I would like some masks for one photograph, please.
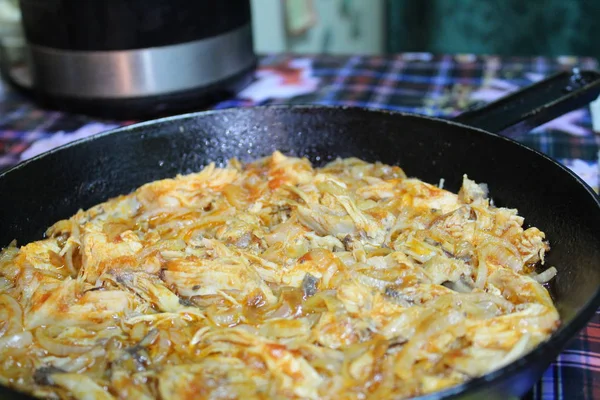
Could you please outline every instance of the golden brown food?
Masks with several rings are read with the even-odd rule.
[[[0,252],[0,383],[44,398],[59,399],[327,399],[402,398],[440,390],[494,370],[521,356],[549,337],[559,324],[558,314],[543,284],[557,272],[553,267],[538,275],[533,272],[548,248],[543,232],[533,227],[526,229],[516,210],[494,207],[487,198],[487,188],[466,178],[458,195],[406,176],[400,168],[353,159],[336,160],[322,168],[313,168],[307,160],[276,154],[244,166],[234,159],[223,170],[211,164],[199,173],[148,183],[129,195],[115,198],[53,225],[47,232],[47,238],[21,247],[11,246]]]

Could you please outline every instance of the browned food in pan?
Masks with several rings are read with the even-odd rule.
[[[170,399],[293,398],[302,399],[371,398],[400,398],[433,392],[490,372],[520,357],[549,337],[559,324],[559,316],[543,284],[556,274],[552,267],[537,275],[534,271],[549,248],[543,232],[534,227],[525,229],[517,210],[495,207],[488,198],[487,187],[465,178],[458,195],[407,176],[399,167],[342,158],[318,169],[307,160],[276,154],[246,165],[232,159],[226,169],[209,165],[199,173],[149,183],[128,195],[115,198],[53,225],[44,240],[4,249],[0,254],[0,383],[40,397],[74,399]]]

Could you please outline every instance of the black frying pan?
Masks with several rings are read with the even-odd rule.
[[[559,272],[550,288],[564,324],[549,340],[527,355],[502,369],[431,396],[431,398],[504,399],[526,393],[570,339],[586,324],[600,304],[600,201],[590,188],[572,173],[548,157],[504,137],[462,124],[468,123],[493,131],[514,135],[587,103],[600,94],[600,74],[588,71],[560,74],[482,109],[461,115],[459,123],[413,115],[352,108],[332,108],[316,106],[266,107],[212,111],[167,118],[119,129],[68,145],[30,160],[0,175],[0,245],[6,245],[15,238],[22,243],[41,238],[46,228],[56,221],[117,195],[126,193],[147,182],[199,170],[211,160],[221,164],[231,157],[248,160],[267,155],[275,150],[306,157],[318,164],[340,157],[352,156],[402,166],[407,174],[435,184],[444,177],[446,189],[458,190],[464,173],[476,181],[488,183],[496,205],[518,208],[528,223],[545,231],[552,245],[546,264],[556,266]],[[0,387],[0,399],[25,399],[30,397]]]

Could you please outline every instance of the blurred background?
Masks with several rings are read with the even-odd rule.
[[[600,0],[0,0],[0,169],[64,143],[133,121],[175,112],[201,109],[276,104],[313,104],[362,106],[445,117],[486,104],[554,73],[577,68],[597,70],[600,53]],[[104,72],[93,63],[84,82],[75,78],[77,91],[66,93],[76,100],[68,104],[60,98],[47,104],[40,94],[50,99],[63,88],[49,80],[36,88],[31,59],[25,49],[19,2],[40,5],[40,14],[33,13],[28,32],[42,26],[43,37],[60,37],[67,46],[88,41],[86,49],[109,64],[112,52],[96,52],[106,40],[125,39],[111,50],[156,48],[155,40],[174,33],[171,44],[187,43],[186,34],[198,26],[215,31],[199,40],[201,47],[216,36],[240,30],[238,25],[225,27],[227,19],[241,19],[243,46],[215,46],[199,60],[164,57],[147,58],[147,72],[174,59],[178,60],[163,78],[178,77],[188,64],[193,72],[179,89],[154,93],[151,84],[144,93],[113,93],[101,98],[87,89],[95,85],[95,71],[104,80]],[[585,108],[571,112],[522,137],[520,141],[561,160],[596,188],[599,182],[600,100],[589,110]],[[197,103],[171,100],[170,94],[199,89],[212,96],[227,88],[226,95],[204,99],[198,92]],[[252,66],[229,60],[238,50],[250,59]],[[234,74],[214,67],[219,59],[229,66],[245,70]],[[80,110],[81,99],[102,102]],[[243,80],[244,85],[221,88],[230,80]],[[133,37],[146,44],[128,48]],[[108,119],[104,123],[80,112]],[[69,67],[78,67],[82,63],[65,61]],[[204,76],[205,68],[220,76]],[[114,26],[104,28],[117,20],[120,32]],[[70,68],[58,68],[77,76]],[[249,7],[252,11],[251,40]],[[142,40],[152,31],[152,40]],[[37,69],[45,73],[49,64]],[[139,110],[149,111],[140,117]]]
[[[510,55],[557,55],[600,56],[600,46],[596,40],[600,35],[600,1],[594,0],[346,0],[252,0],[254,24],[255,48],[260,53],[280,52],[348,54],[374,54],[408,52],[463,53]]]
[[[304,54],[326,53],[333,54],[378,54],[408,52],[459,53],[510,55],[542,55],[546,56],[567,55],[600,57],[600,46],[596,40],[600,35],[600,0],[332,0],[252,0],[253,26],[255,49],[258,53],[271,53],[290,52]],[[18,0],[0,0],[0,36],[8,47],[17,47],[21,44],[20,35]]]

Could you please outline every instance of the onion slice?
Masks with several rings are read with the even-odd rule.
[[[0,339],[0,349],[13,348],[17,348],[19,349],[27,347],[32,344],[33,337],[30,331],[26,331],[24,332],[18,333],[8,336],[6,336]]]
[[[69,355],[86,353],[92,349],[92,346],[82,346],[62,343],[62,342],[54,338],[49,337],[44,331],[44,329],[38,328],[35,332],[35,337],[41,347],[42,347],[50,353],[57,356],[69,356]]]
[[[551,267],[546,270],[538,274],[535,274],[531,276],[531,278],[538,282],[543,284],[548,282],[552,279],[557,275],[557,270],[555,267]]]
[[[8,313],[8,323],[5,331],[4,332],[4,336],[12,335],[23,331],[23,315],[22,310],[18,302],[12,297],[3,293],[0,297],[0,303],[4,309],[4,311]]]

